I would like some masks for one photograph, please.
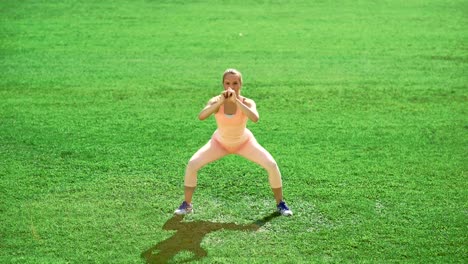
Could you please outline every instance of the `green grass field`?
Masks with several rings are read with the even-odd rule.
[[[194,263],[466,263],[468,259],[467,109],[468,89],[468,2],[463,0],[311,1],[264,0],[260,1],[142,1],[22,1],[0,1],[0,263],[178,263],[186,261]],[[273,154],[282,171],[285,197],[295,215],[289,218],[272,216],[275,206],[265,170],[237,156],[230,156],[204,167],[199,173],[199,185],[194,197],[195,213],[182,219],[173,217],[173,211],[183,199],[183,177],[187,161],[210,137],[216,127],[213,117],[201,122],[196,116],[209,98],[221,92],[221,73],[232,66],[244,74],[243,95],[255,99],[260,115],[260,122],[247,124],[261,144]]]

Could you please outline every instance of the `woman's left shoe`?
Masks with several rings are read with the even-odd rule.
[[[292,216],[293,214],[293,213],[288,207],[284,201],[281,201],[277,206],[277,210],[281,215],[286,216]]]
[[[191,203],[186,203],[188,202],[184,201],[179,208],[174,211],[174,214],[179,215],[185,215],[193,212],[193,207]]]

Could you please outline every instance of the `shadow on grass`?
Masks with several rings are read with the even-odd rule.
[[[183,251],[188,251],[193,253],[195,256],[182,262],[189,262],[197,260],[207,256],[207,252],[200,246],[203,239],[208,233],[224,229],[226,230],[245,231],[255,231],[280,214],[276,213],[273,213],[250,224],[244,225],[240,225],[232,223],[217,223],[206,221],[182,222],[184,216],[175,215],[164,224],[163,229],[166,230],[177,230],[177,232],[171,237],[153,246],[142,253],[141,257],[145,259],[147,263],[166,263],[179,253]]]

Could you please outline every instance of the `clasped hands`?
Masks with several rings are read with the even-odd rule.
[[[236,93],[232,88],[228,88],[228,89],[222,92],[220,96],[221,102],[223,102],[227,100],[232,102],[236,102],[236,100],[238,97]]]

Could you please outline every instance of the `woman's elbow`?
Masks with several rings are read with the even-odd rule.
[[[202,113],[199,114],[198,117],[199,120],[204,120],[210,115],[206,115],[208,114],[202,112]]]

